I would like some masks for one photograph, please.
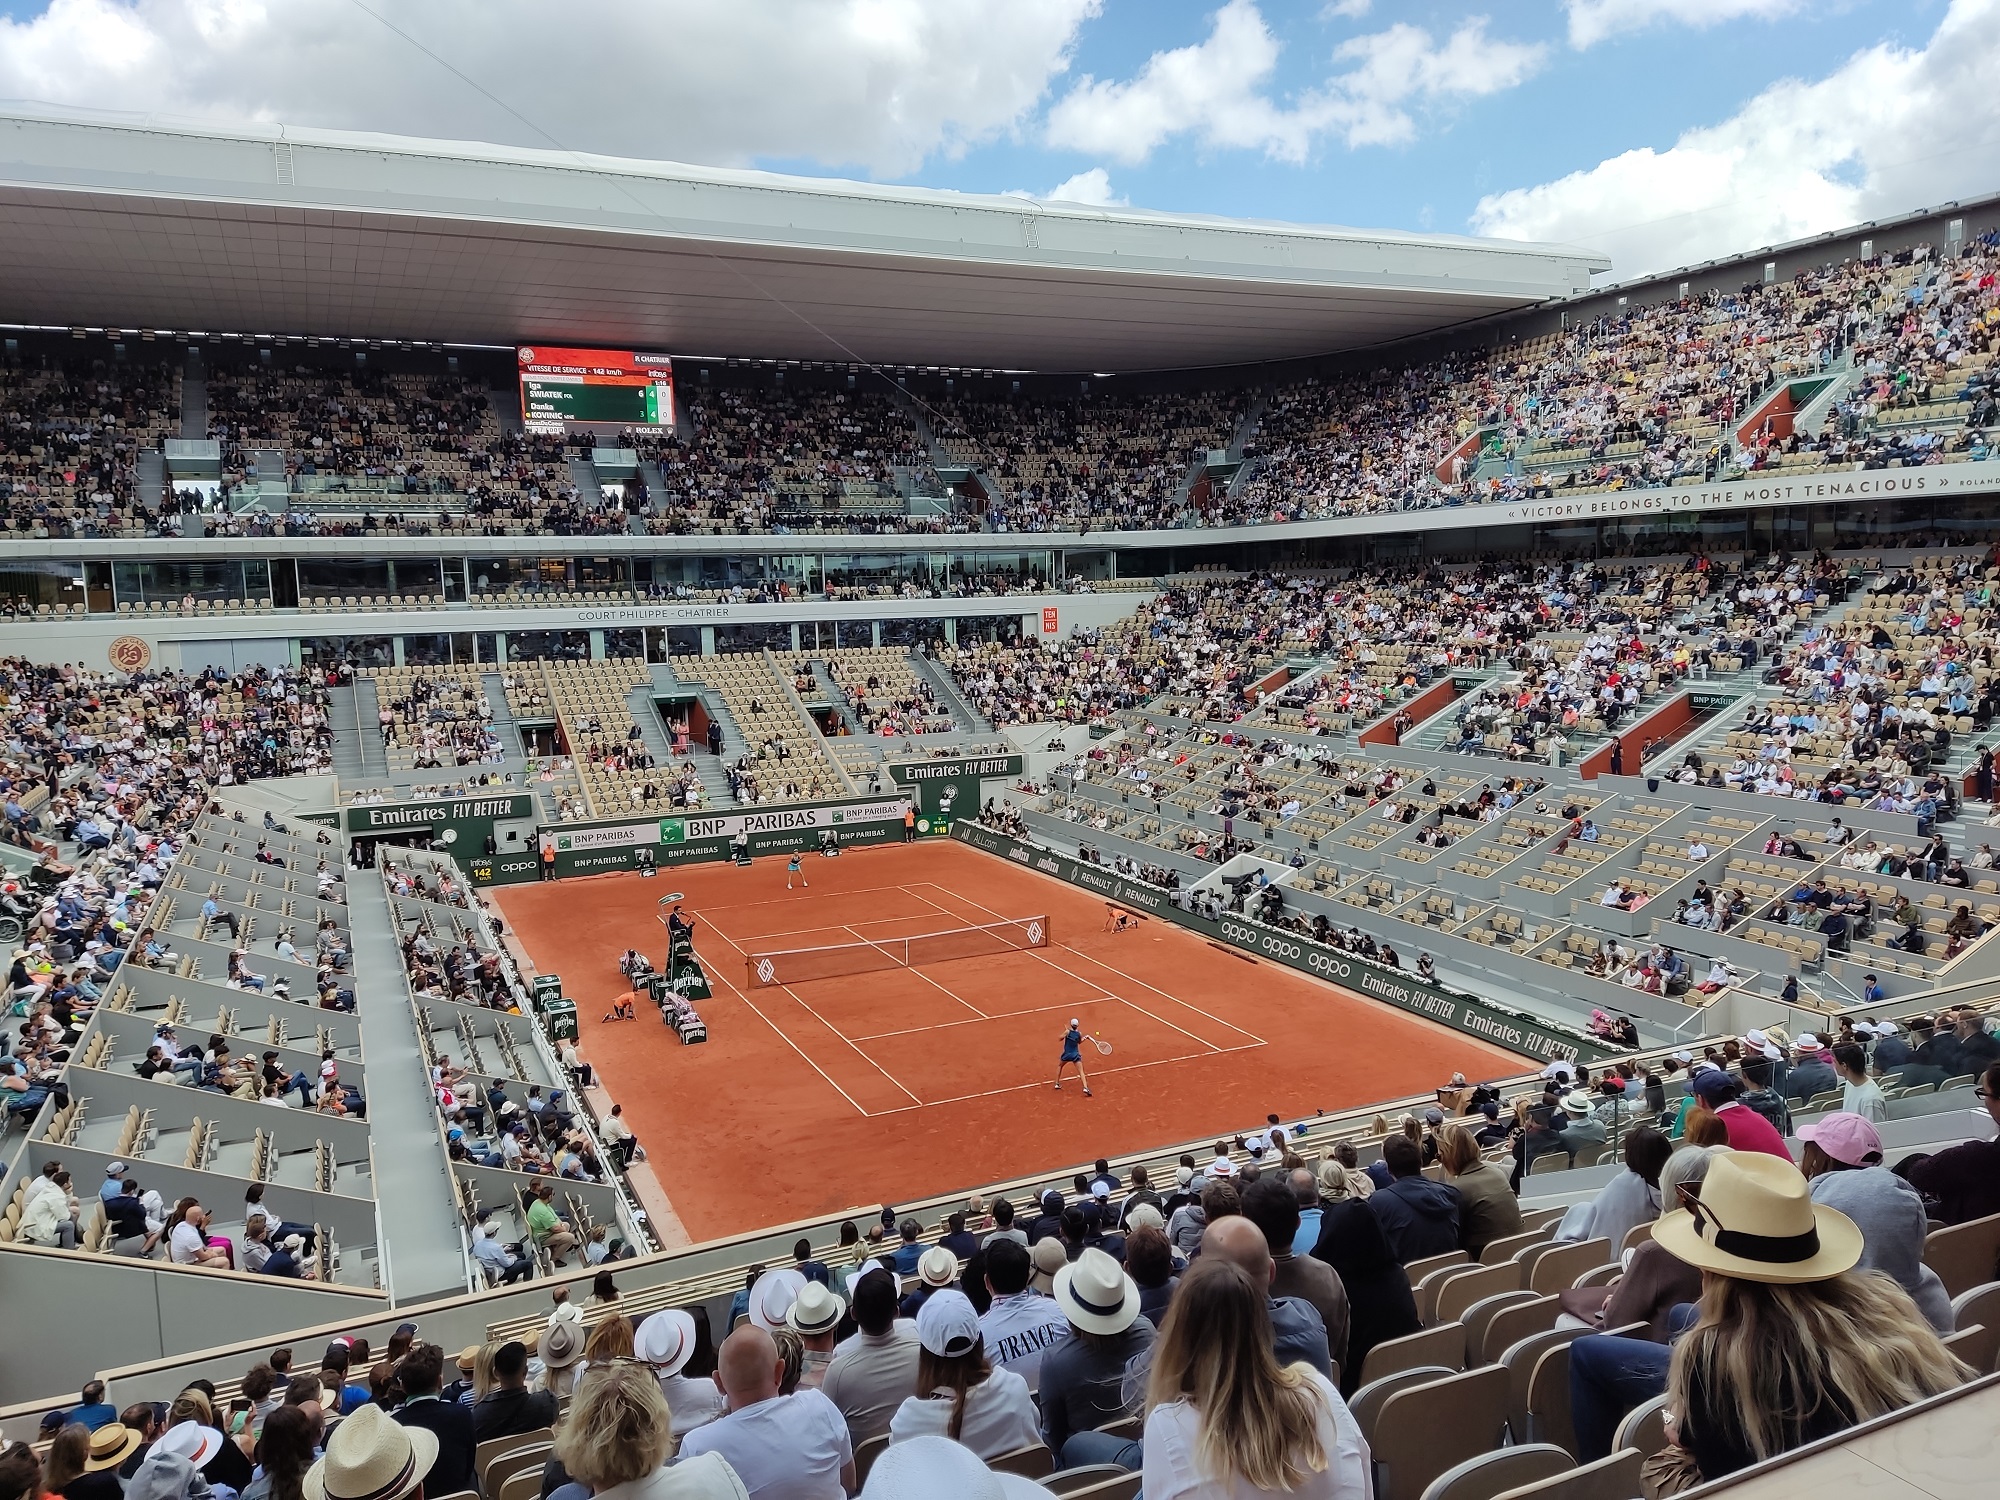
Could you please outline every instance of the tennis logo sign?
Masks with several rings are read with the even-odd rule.
[[[769,985],[774,981],[776,974],[776,966],[770,958],[761,958],[756,965],[757,978],[761,984]]]

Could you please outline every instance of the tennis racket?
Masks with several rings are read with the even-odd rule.
[[[1112,1044],[1104,1040],[1093,1037],[1089,1038],[1100,1054],[1110,1056],[1114,1050]]]

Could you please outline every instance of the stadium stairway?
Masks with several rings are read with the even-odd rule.
[[[357,1011],[369,1043],[369,1129],[383,1149],[374,1153],[376,1201],[395,1210],[381,1213],[383,1282],[399,1303],[422,1297],[462,1293],[469,1285],[466,1249],[455,1211],[456,1197],[439,1136],[431,1084],[418,1043],[397,933],[381,880],[371,877],[348,881],[350,926]]]
[[[520,409],[520,390],[515,386],[488,389],[486,397],[503,436],[520,436],[524,430]]]
[[[664,508],[667,489],[665,477],[656,462],[648,460],[639,464],[639,476],[646,488],[648,511],[659,511]]]
[[[182,400],[180,437],[185,440],[204,441],[210,437],[208,429],[209,413],[204,368],[196,351],[191,350],[182,384]]]
[[[333,731],[332,768],[336,775],[351,780],[361,779],[367,776],[364,746],[364,733],[356,719],[357,693],[355,686],[336,686],[328,690],[328,712]]]
[[[860,734],[861,728],[847,700],[847,696],[833,679],[824,661],[815,657],[810,660],[810,667],[813,677],[826,701],[833,707],[839,721],[846,726],[850,733]]]
[[[977,712],[959,691],[950,673],[920,652],[911,656],[912,669],[929,683],[940,705],[949,709],[959,726],[975,734],[992,734],[996,730],[991,720]]]
[[[149,511],[156,511],[164,497],[166,480],[164,454],[156,450],[144,450],[137,455],[136,470],[136,490],[139,503]]]
[[[508,703],[502,676],[497,670],[480,673],[482,690],[492,712],[490,727],[500,740],[503,751],[509,757],[526,756],[514,716]]]
[[[698,684],[687,683],[680,679],[669,663],[659,663],[652,666],[653,696],[664,694],[678,697],[693,693],[700,698],[704,711],[723,727],[722,756],[711,755],[703,748],[694,751],[690,757],[705,793],[704,806],[719,808],[737,805],[725,768],[730,761],[747,753],[747,740],[729,712],[719,701],[720,695],[707,692]],[[648,704],[647,712],[657,724],[660,715]],[[666,738],[661,725],[661,742]]]
[[[673,750],[666,726],[656,706],[653,685],[649,682],[637,688],[627,697],[627,709],[640,728],[642,742],[660,767],[669,768],[674,764]]]

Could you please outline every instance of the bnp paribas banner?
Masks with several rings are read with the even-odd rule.
[[[633,822],[544,826],[537,835],[542,846],[554,849],[557,878],[637,869],[644,850],[658,866],[730,859],[740,849],[748,857],[901,839],[907,799],[900,796],[766,809],[743,809],[717,813],[688,813]]]
[[[1188,928],[1208,939],[1220,941],[1440,1023],[1533,1059],[1561,1057],[1594,1064],[1618,1054],[1588,1036],[1417,978],[1318,943],[1299,933],[1272,928],[1231,915],[1213,923],[1174,906],[1164,889],[1128,880],[1101,866],[1086,863],[961,820],[952,827],[953,838],[1100,895],[1111,901]]]

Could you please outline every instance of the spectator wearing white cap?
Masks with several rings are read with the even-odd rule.
[[[107,1205],[123,1193],[122,1183],[127,1169],[126,1164],[121,1161],[114,1161],[106,1166],[104,1179],[99,1188],[100,1201]]]
[[[689,1377],[684,1371],[700,1346],[694,1317],[683,1309],[667,1309],[650,1315],[640,1323],[634,1338],[634,1358],[651,1367],[670,1409],[673,1437],[678,1438],[723,1414],[726,1406],[721,1392],[710,1378]]]
[[[1054,1299],[1072,1325],[1069,1339],[1043,1356],[1039,1392],[1042,1437],[1064,1467],[1119,1460],[1116,1455],[1086,1441],[1103,1436],[1095,1430],[1131,1414],[1125,1397],[1126,1375],[1133,1362],[1144,1358],[1154,1345],[1155,1328],[1141,1313],[1141,1292],[1133,1280],[1109,1254],[1089,1247],[1055,1276]],[[1109,1447],[1122,1448],[1122,1440],[1111,1440]]]
[[[845,1416],[854,1445],[886,1432],[896,1408],[915,1391],[919,1348],[913,1324],[896,1318],[896,1282],[893,1274],[880,1268],[860,1275],[853,1285],[853,1312],[859,1331],[839,1345],[819,1387]],[[1024,1264],[1026,1248],[1015,1245]]]
[[[737,1328],[719,1350],[717,1380],[729,1401],[727,1414],[690,1432],[681,1443],[681,1459],[705,1453],[719,1453],[738,1474],[751,1500],[840,1500],[855,1489],[853,1449],[848,1427],[836,1405],[819,1389],[779,1394],[785,1364],[769,1332],[754,1325]]]
[[[836,1331],[846,1311],[846,1301],[821,1283],[809,1281],[800,1291],[787,1314],[787,1326],[799,1336],[804,1350],[799,1385],[800,1389],[819,1389],[834,1358]]]
[[[1795,1050],[1795,1060],[1779,1087],[1786,1100],[1804,1102],[1817,1094],[1838,1088],[1840,1081],[1829,1060],[1823,1055],[1819,1039],[1811,1033],[1804,1033],[1798,1039]]]
[[[1028,1290],[1032,1266],[1027,1249],[1000,1240],[987,1246],[986,1281],[993,1301],[979,1323],[986,1347],[994,1363],[1009,1368],[1033,1385],[1038,1381],[1041,1361],[1047,1351],[1065,1341],[1070,1333],[1068,1320],[1052,1300]]]
[[[1883,1144],[1874,1123],[1865,1116],[1837,1110],[1799,1127],[1798,1138],[1803,1143],[1801,1169],[1808,1179],[1812,1201],[1840,1210],[1860,1228],[1863,1246],[1857,1269],[1876,1271],[1892,1279],[1907,1292],[1927,1322],[1941,1335],[1955,1331],[1949,1294],[1939,1276],[1921,1260],[1929,1223],[1918,1191],[1883,1165]]]
[[[962,1292],[941,1290],[928,1299],[916,1319],[920,1349],[916,1393],[901,1404],[890,1423],[890,1445],[921,1435],[941,1435],[963,1444],[981,1458],[993,1458],[1039,1442],[1035,1403],[1024,1377],[988,1359],[978,1315]]]

